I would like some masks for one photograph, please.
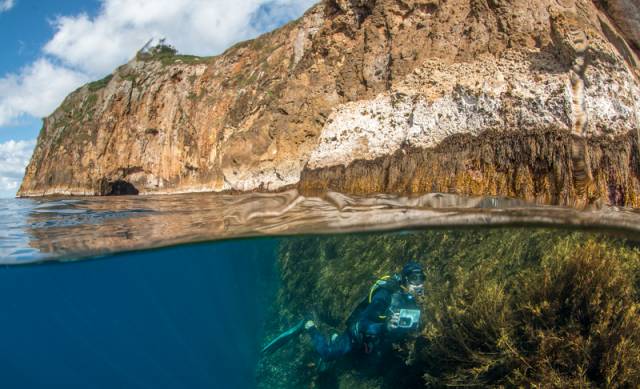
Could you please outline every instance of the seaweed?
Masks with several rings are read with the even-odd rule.
[[[386,234],[291,238],[281,242],[279,263],[282,281],[266,333],[273,333],[307,312],[315,312],[319,326],[325,331],[344,329],[344,321],[376,277],[398,271],[407,259],[417,260],[425,266],[427,277],[425,298],[421,302],[425,320],[421,331],[417,336],[395,346],[395,351],[373,377],[365,375],[350,362],[341,363],[330,371],[319,374],[315,368],[316,356],[307,340],[262,362],[258,377],[261,387],[360,387],[365,388],[470,386],[543,387],[637,387],[640,383],[640,250],[629,241],[601,234],[560,230],[519,228],[484,230],[443,230]],[[268,368],[285,363],[288,370]]]

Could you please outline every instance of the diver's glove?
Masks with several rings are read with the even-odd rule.
[[[313,320],[308,320],[304,325],[305,330],[308,330],[316,326]]]
[[[387,330],[389,331],[393,331],[397,329],[398,329],[400,321],[400,313],[398,312],[394,312],[391,316],[387,322]]]

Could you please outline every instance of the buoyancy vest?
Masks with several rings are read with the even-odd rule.
[[[359,320],[362,313],[372,301],[375,293],[383,289],[387,290],[392,295],[397,292],[401,292],[400,283],[400,278],[396,274],[391,276],[384,276],[375,281],[371,287],[367,296],[362,299],[356,306],[347,320],[347,327],[350,328]],[[382,315],[377,318],[380,322],[384,322],[387,318],[387,315]]]
[[[401,287],[401,277],[398,275],[380,277],[371,287],[367,296],[362,299],[357,305],[347,320],[347,325],[352,341],[360,347],[368,354],[379,347],[377,345],[380,341],[380,336],[387,325],[387,320],[395,313],[401,312],[406,313],[417,312],[417,319],[419,320],[420,313],[418,305],[413,297],[409,294],[405,293]],[[375,318],[368,318],[368,320],[379,323],[381,331],[375,334],[371,334],[366,330],[370,330],[372,326],[365,328],[360,328],[360,322],[363,313],[374,299],[374,295],[382,290],[386,290],[390,295],[390,301],[389,305],[384,313]],[[418,327],[409,328],[398,327],[389,333],[390,339],[403,337],[403,336]]]
[[[371,287],[367,296],[360,301],[347,320],[347,325],[349,329],[359,320],[362,314],[372,301],[376,293],[383,289],[389,292],[391,299],[388,309],[381,315],[376,318],[371,318],[380,323],[385,323],[393,313],[397,313],[402,312],[410,315],[412,311],[419,311],[414,319],[419,320],[420,312],[420,308],[412,295],[404,292],[401,287],[401,279],[399,275],[385,276],[377,280]],[[417,328],[417,322],[412,328],[400,328],[400,331]]]

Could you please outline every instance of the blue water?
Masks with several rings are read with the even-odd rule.
[[[276,239],[257,240],[195,245],[123,255],[69,264],[53,264],[0,267],[0,359],[2,388],[255,388],[255,368],[266,308],[273,286]]]
[[[432,194],[412,198],[387,195],[360,197],[327,192],[322,197],[305,197],[293,190],[276,194],[140,196],[111,198],[57,198],[0,200],[0,365],[1,388],[222,388],[255,388],[258,351],[264,340],[267,311],[273,302],[277,287],[276,258],[280,237],[289,235],[386,231],[449,226],[478,227],[524,225],[603,229],[636,236],[640,231],[640,211],[612,208],[582,210],[542,206],[501,198],[466,198],[454,195]],[[288,364],[276,371],[287,373]],[[242,237],[255,237],[243,240],[224,240]]]

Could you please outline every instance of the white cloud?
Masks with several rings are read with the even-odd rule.
[[[0,197],[13,197],[17,191],[35,145],[35,140],[27,141],[15,141],[11,140],[4,143],[0,143]]]
[[[201,55],[216,55],[235,42],[253,37],[298,16],[317,0],[183,0],[103,0],[98,15],[92,17],[85,14],[58,17],[53,23],[55,31],[54,36],[43,48],[43,57],[15,74],[4,75],[0,80],[0,127],[10,124],[22,115],[45,116],[51,113],[62,101],[65,96],[83,83],[91,79],[99,79],[130,59],[150,38],[165,38],[182,53]],[[13,0],[0,0],[0,5],[13,5]]]
[[[0,13],[9,11],[10,10],[14,7],[15,3],[14,0],[0,0]]]
[[[40,117],[50,114],[69,92],[86,82],[88,78],[82,74],[64,67],[55,65],[46,59],[39,59],[34,63],[24,68],[17,74],[9,74],[0,79],[0,126],[9,125],[17,118],[25,114]]]
[[[311,0],[236,0],[232,2],[225,0],[141,0],[133,2],[128,0],[104,0],[99,14],[92,18],[85,14],[58,18],[55,22],[56,33],[44,48],[45,52],[56,57],[68,65],[93,75],[101,75],[111,72],[116,66],[125,62],[151,38],[165,38],[181,52],[199,55],[217,54],[235,42],[252,37],[288,19],[298,16],[315,1]]]
[[[83,14],[60,17],[53,22],[55,34],[44,47],[42,57],[16,73],[6,74],[0,78],[0,127],[11,124],[23,115],[42,117],[48,115],[61,103],[65,96],[87,81],[100,78],[131,58],[150,38],[165,38],[182,53],[201,55],[215,55],[237,42],[273,29],[298,16],[318,0],[139,0],[102,0],[102,5],[97,15],[93,17]],[[9,141],[0,144],[0,197],[15,196],[36,141]],[[0,0],[0,12],[9,11],[14,5],[14,0]]]

